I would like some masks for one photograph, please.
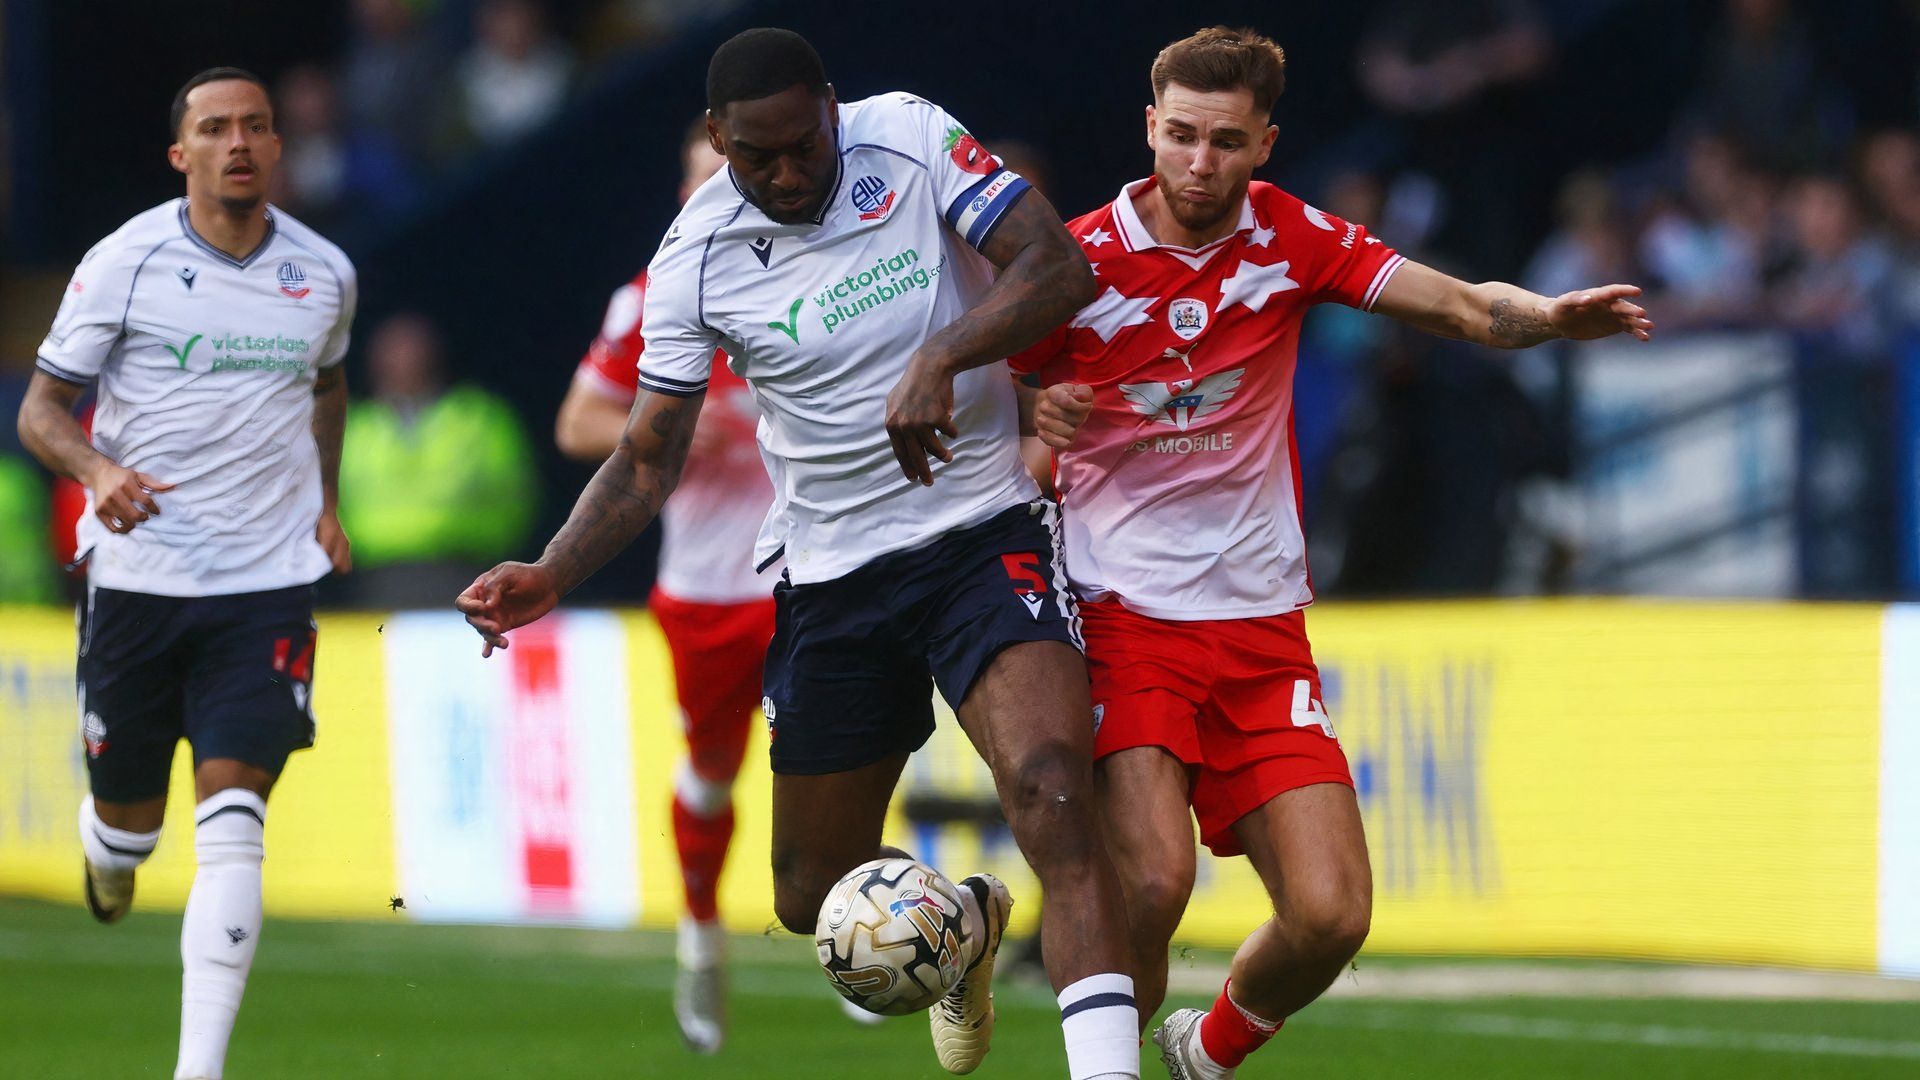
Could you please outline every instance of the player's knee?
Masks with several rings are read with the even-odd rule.
[[[1093,845],[1095,832],[1093,828],[1091,766],[1085,755],[1062,742],[1035,747],[1017,762],[1011,784],[1006,786],[1008,797],[1005,810],[1030,859],[1061,858],[1081,859]]]
[[[1295,905],[1297,925],[1309,948],[1329,962],[1343,964],[1358,954],[1370,931],[1371,903],[1365,888],[1329,888],[1316,891]]]
[[[1169,937],[1188,903],[1195,880],[1195,870],[1191,862],[1183,863],[1178,860],[1163,860],[1147,866],[1130,866],[1124,873],[1129,913],[1136,933],[1152,932]]]

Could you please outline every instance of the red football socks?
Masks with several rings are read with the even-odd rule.
[[[717,918],[717,886],[735,824],[734,810],[730,805],[710,816],[702,816],[689,809],[677,796],[673,801],[672,817],[685,894],[687,912],[695,921],[710,922]]]
[[[1271,1022],[1259,1019],[1232,1001],[1229,982],[1223,989],[1213,1006],[1200,1022],[1199,1035],[1202,1047],[1212,1061],[1225,1068],[1236,1068],[1252,1053],[1270,1040],[1284,1021]]]

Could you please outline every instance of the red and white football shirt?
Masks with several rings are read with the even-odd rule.
[[[1326,300],[1369,310],[1403,259],[1360,226],[1330,216],[1267,183],[1251,183],[1235,232],[1197,251],[1154,242],[1132,203],[1153,180],[1127,185],[1114,202],[1069,224],[1094,267],[1101,293],[1069,322],[1010,362],[1018,372],[1037,374],[1043,383],[1082,382],[1094,387],[1095,409],[1070,448],[1056,457],[1056,483],[1063,496],[1067,571],[1077,590],[1089,601],[1115,597],[1129,609],[1160,619],[1187,621],[1261,617],[1303,608],[1311,602],[1292,415],[1294,370],[1301,320],[1309,306]]]
[[[725,352],[716,351],[695,441],[676,490],[660,512],[663,524],[657,586],[675,599],[711,604],[735,604],[769,599],[773,584],[754,571],[754,545],[774,495],[757,448],[756,429],[760,417],[747,384],[727,367]],[[576,381],[625,404],[637,396],[639,358],[644,348],[641,318],[647,275],[643,272],[611,297],[600,333],[577,368]],[[708,425],[715,425],[719,438],[708,440]]]

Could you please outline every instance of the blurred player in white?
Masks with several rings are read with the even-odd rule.
[[[184,974],[177,1078],[219,1078],[262,926],[261,864],[267,798],[290,753],[315,740],[310,694],[316,640],[311,586],[321,576],[350,569],[348,542],[334,512],[346,400],[343,368],[357,289],[353,267],[338,248],[265,201],[281,146],[264,83],[238,68],[215,68],[191,78],[173,101],[169,161],[185,177],[187,195],[136,216],[90,251],[79,266],[44,344],[19,419],[22,441],[45,465],[85,486],[89,503],[78,527],[78,550],[90,554],[89,590],[81,615],[77,684],[91,793],[79,809],[86,899],[97,920],[115,922],[131,907],[135,872],[159,841],[176,743],[186,737],[194,756],[196,873],[184,915],[181,946]],[[71,407],[89,384],[98,390],[92,442],[74,419]]]
[[[1651,333],[1634,286],[1610,285],[1548,298],[1499,282],[1470,285],[1403,258],[1361,226],[1330,216],[1251,176],[1268,158],[1278,132],[1268,118],[1284,84],[1284,53],[1253,31],[1212,28],[1166,47],[1153,64],[1146,129],[1155,175],[1126,185],[1112,203],[1071,223],[1103,286],[1099,298],[1012,363],[1016,370],[1092,384],[1094,413],[1073,441],[1042,430],[1058,450],[1056,482],[1063,498],[1068,570],[1082,606],[1097,717],[1096,756],[1110,843],[1127,893],[1141,1018],[1150,1018],[1164,999],[1168,948],[1194,884],[1193,820],[1215,855],[1247,855],[1268,890],[1275,913],[1242,944],[1212,1010],[1176,1010],[1153,1035],[1173,1076],[1187,1080],[1226,1078],[1290,1016],[1318,997],[1361,946],[1370,925],[1371,879],[1361,820],[1347,764],[1322,701],[1302,611],[1311,601],[1292,428],[1293,374],[1301,319],[1313,303],[1331,302],[1385,314],[1435,334],[1511,349],[1556,339]]]
[[[1012,831],[1047,892],[1047,949],[1073,1080],[1138,1076],[1138,1045],[1122,901],[1092,805],[1090,702],[1055,544],[1054,517],[1019,457],[1018,400],[1003,357],[1036,340],[1093,294],[1085,260],[1047,203],[936,105],[903,93],[839,103],[810,44],[788,31],[758,28],[723,43],[708,69],[709,136],[729,165],[692,196],[649,267],[638,398],[618,446],[537,564],[506,563],[480,578],[458,604],[492,649],[508,630],[536,619],[649,525],[678,480],[721,346],[761,408],[760,442],[778,500],[758,552],[762,565],[785,553],[763,703],[773,740],[775,913],[790,931],[812,934],[823,897],[842,874],[880,854],[884,813],[907,756],[932,733],[931,687],[936,684],[993,770]],[[1011,898],[989,874],[960,881],[966,932],[960,984],[930,1012],[937,1056],[949,1071],[970,1072],[985,1056],[992,1030],[991,973]]]

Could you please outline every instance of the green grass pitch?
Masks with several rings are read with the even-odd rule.
[[[730,1042],[716,1058],[697,1058],[682,1050],[671,1017],[672,945],[667,935],[570,930],[420,926],[396,920],[392,924],[268,923],[227,1068],[234,1080],[329,1077],[799,1077],[939,1077],[922,1016],[893,1019],[874,1029],[856,1026],[841,1015],[804,942],[789,936],[734,939]],[[1499,998],[1450,1002],[1327,1000],[1293,1020],[1275,1043],[1241,1070],[1241,1077],[1595,1078],[1920,1077],[1920,1004]],[[0,899],[0,1075],[23,1078],[166,1077],[173,1063],[178,1005],[177,914],[135,914],[119,926],[97,927],[77,908]],[[1056,1013],[1046,987],[1009,982],[998,989],[999,1027],[981,1078],[1058,1078],[1066,1075]],[[1166,1075],[1152,1055],[1143,1055],[1145,1077]],[[1361,971],[1404,963],[1361,959]]]

